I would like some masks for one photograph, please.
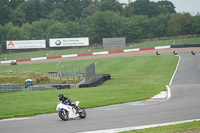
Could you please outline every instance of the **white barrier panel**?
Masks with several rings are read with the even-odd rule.
[[[7,49],[27,49],[42,48],[46,48],[46,45],[45,40],[23,40],[19,41],[7,41]]]
[[[89,38],[87,37],[83,37],[85,38],[59,38],[51,39],[49,40],[50,44],[50,47],[59,47],[74,46],[89,46]]]
[[[156,50],[160,49],[164,49],[171,48],[170,45],[168,46],[161,46],[155,47]]]
[[[99,55],[108,54],[108,51],[105,51],[101,52],[94,52],[93,55]]]
[[[131,52],[140,51],[140,49],[138,48],[134,49],[127,49],[123,51],[125,52]]]

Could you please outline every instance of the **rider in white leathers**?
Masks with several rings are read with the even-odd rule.
[[[59,101],[60,101],[64,104],[68,103],[70,106],[74,107],[74,108],[78,114],[79,112],[80,114],[80,109],[77,105],[72,102],[71,103],[71,99],[67,97],[64,97],[63,93],[61,93],[57,96],[59,97]]]

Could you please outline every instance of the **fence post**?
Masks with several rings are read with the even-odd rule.
[[[79,65],[79,73],[78,71],[79,75],[78,74],[79,77],[79,82],[80,80],[81,71],[80,73],[81,62]]]
[[[60,66],[61,60],[57,65],[57,71],[61,80],[62,76],[60,69]]]
[[[65,61],[64,67],[65,71],[64,69],[64,76],[66,79],[66,63]]]

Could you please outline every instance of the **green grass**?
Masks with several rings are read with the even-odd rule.
[[[164,126],[151,128],[139,130],[135,130],[131,131],[121,132],[122,133],[174,133],[186,131],[200,130],[200,121],[193,121],[195,122],[190,122],[182,124],[171,125],[169,126]]]
[[[89,53],[102,51],[106,51],[119,50],[126,49],[143,48],[149,47],[164,46],[171,45],[188,44],[200,44],[200,38],[187,38],[185,39],[180,39],[166,40],[148,41],[139,43],[135,43],[129,44],[130,46],[123,47],[119,47],[106,49],[100,49],[88,48],[74,49],[56,50],[49,50],[41,51],[17,53],[1,54],[0,55],[0,61],[11,60],[22,59],[26,59],[40,57],[58,56],[61,55],[77,54],[84,53]]]
[[[112,79],[97,87],[85,88],[74,89],[60,90],[44,91],[26,92],[6,93],[0,94],[0,119],[7,118],[25,116],[47,113],[55,112],[55,108],[58,100],[57,95],[62,92],[63,93],[74,101],[78,100],[81,101],[79,105],[86,108],[90,108],[108,105],[128,102],[146,99],[150,98],[161,91],[166,90],[165,85],[169,84],[171,78],[175,69],[178,59],[178,57],[170,55],[163,56],[149,56],[133,57],[106,59],[101,59],[82,61],[82,63],[93,62],[93,61],[97,62],[96,69],[96,73],[111,74]],[[41,64],[37,64],[10,66],[1,66],[0,70],[13,70],[17,71],[26,70],[44,73],[50,71],[54,71],[57,69],[56,64],[58,63],[45,63]],[[73,64],[79,64],[80,61],[74,61]]]
[[[132,44],[133,48],[144,48],[148,46],[148,47],[163,46],[173,45],[188,44],[200,44],[200,38],[187,38],[183,39],[179,39],[165,40],[150,41],[139,43],[137,43],[133,45]]]

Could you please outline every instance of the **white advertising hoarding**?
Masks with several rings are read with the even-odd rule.
[[[45,40],[23,40],[19,41],[7,41],[7,49],[27,49],[42,48],[46,48],[46,45]]]
[[[49,40],[50,44],[50,47],[60,47],[75,46],[89,46],[89,38],[87,37],[83,37],[85,38],[59,38],[51,39]]]

